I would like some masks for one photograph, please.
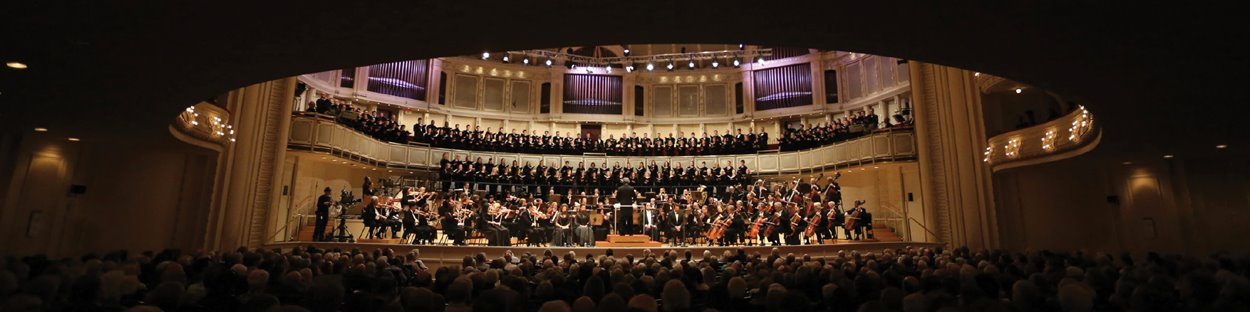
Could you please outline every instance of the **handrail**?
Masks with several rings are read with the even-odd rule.
[[[927,233],[933,237],[937,238],[940,236],[939,235],[928,228],[922,223],[920,221],[913,217],[909,217],[909,221],[914,222],[918,225]]]
[[[321,118],[297,116],[292,119],[288,147],[292,149],[324,152],[360,163],[391,168],[412,169],[424,169],[437,168],[442,155],[456,155],[464,159],[492,159],[496,161],[538,162],[538,160],[579,162],[636,164],[640,161],[647,162],[656,161],[724,163],[728,161],[737,164],[744,161],[753,172],[761,174],[783,174],[851,166],[877,162],[915,159],[917,152],[915,134],[909,129],[893,129],[873,133],[854,139],[814,149],[773,153],[694,156],[606,156],[531,154],[503,152],[488,152],[417,146],[380,141],[339,124]]]
[[[297,213],[288,218],[284,223],[282,227],[276,230],[268,236],[268,239],[271,240],[278,234],[282,232],[289,227],[290,223],[294,220],[302,217],[304,213],[298,213]],[[303,207],[313,197],[309,196],[304,199],[297,205],[293,205],[292,207]]]

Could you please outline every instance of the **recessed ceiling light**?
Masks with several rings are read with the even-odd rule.
[[[1019,94],[1023,92],[1022,88],[1016,88],[1015,91],[1015,93]]]
[[[37,132],[46,132],[49,130],[46,128],[41,127],[37,127],[33,129],[33,130]]]
[[[27,69],[28,65],[24,63],[12,61],[10,62],[6,62],[6,66],[13,69]]]
[[[76,142],[80,141],[80,139],[75,137],[69,137],[67,140],[69,141]]]
[[[1224,144],[1221,144],[1214,146],[1218,149],[1224,149],[1228,147],[1228,145]]]
[[[1174,155],[1170,154],[1163,155],[1163,158],[1166,159],[1170,159],[1174,158]]]
[[[1121,165],[1130,165],[1133,163],[1130,161],[1126,161],[1121,163],[1123,164]]]

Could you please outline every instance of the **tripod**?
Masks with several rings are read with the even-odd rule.
[[[348,231],[346,224],[346,208],[344,204],[340,203],[336,204],[336,206],[340,212],[338,218],[339,222],[334,234],[331,238],[332,241],[343,242],[355,242],[354,237]]]

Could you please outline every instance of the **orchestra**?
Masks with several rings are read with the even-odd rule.
[[[721,186],[719,192],[705,185],[694,187],[661,186],[643,183],[635,188],[630,177],[645,176],[654,166],[663,175],[664,170],[696,173],[701,171],[714,172],[712,168],[703,169],[692,165],[681,169],[664,164],[606,166],[578,164],[575,169],[566,163],[559,168],[540,161],[531,171],[552,172],[558,177],[568,173],[579,176],[596,168],[603,168],[591,174],[622,175],[618,187],[607,193],[598,188],[582,189],[570,187],[559,192],[559,186],[475,188],[472,181],[454,181],[448,184],[462,186],[445,192],[429,191],[423,187],[404,188],[393,196],[367,196],[361,216],[368,228],[364,238],[398,238],[401,228],[403,242],[413,244],[440,243],[438,230],[442,230],[446,243],[463,247],[470,238],[483,238],[491,246],[509,246],[514,242],[534,246],[594,247],[597,233],[640,234],[672,246],[706,245],[713,246],[797,245],[823,244],[841,239],[863,240],[872,218],[863,200],[855,200],[852,208],[843,211],[839,173],[827,178],[778,182],[736,180]],[[514,169],[488,162],[458,164],[466,168],[491,166],[491,172]],[[722,171],[740,171],[727,165]]]

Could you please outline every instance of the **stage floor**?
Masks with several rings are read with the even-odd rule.
[[[398,254],[404,254],[413,249],[419,249],[422,261],[432,267],[447,265],[460,264],[464,256],[471,256],[481,252],[486,254],[488,258],[497,258],[503,256],[504,252],[510,250],[517,255],[528,253],[539,255],[549,249],[555,254],[562,255],[570,251],[574,251],[579,259],[588,254],[599,256],[611,249],[616,258],[632,255],[638,258],[648,249],[657,254],[671,250],[681,252],[690,251],[695,259],[702,258],[702,253],[706,250],[719,257],[726,250],[734,253],[741,248],[748,254],[759,253],[764,256],[770,253],[776,247],[782,255],[791,254],[798,256],[809,255],[815,258],[819,258],[835,256],[839,251],[870,251],[879,252],[883,250],[909,247],[922,247],[933,248],[943,245],[939,243],[917,242],[900,242],[840,241],[834,244],[782,246],[697,246],[675,247],[665,245],[660,247],[572,247],[484,246],[413,245],[407,244],[354,243],[334,242],[284,242],[268,244],[264,247],[287,249],[304,246],[315,246],[322,249],[337,248],[347,250],[358,248],[365,251],[371,251],[377,248],[391,248]]]

